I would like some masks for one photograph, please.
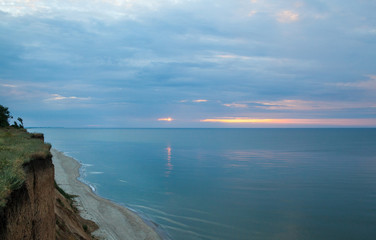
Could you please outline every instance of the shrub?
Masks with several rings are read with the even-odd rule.
[[[0,105],[0,127],[5,127],[9,126],[9,122],[8,119],[11,118],[10,112],[9,112],[8,108],[3,106],[4,105]]]
[[[10,113],[7,107],[0,105],[0,127],[9,127],[10,125],[8,120],[13,118]],[[19,129],[23,129],[24,128],[23,123],[23,119],[19,117],[18,116],[17,121],[19,122],[18,124],[15,120],[14,123],[13,122],[12,127]]]
[[[59,186],[58,185],[55,180],[54,185],[55,183],[55,187],[59,192],[61,194],[68,200],[72,200],[76,197],[78,196],[76,195],[72,195],[67,193]]]

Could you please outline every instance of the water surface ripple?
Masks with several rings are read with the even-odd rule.
[[[65,152],[84,164],[83,175],[84,181],[91,184],[99,195],[134,209],[143,216],[157,223],[175,240],[216,239],[254,240],[295,239],[315,240],[350,239],[373,239],[376,235],[376,129],[60,129],[46,128],[31,130],[45,133],[46,141],[52,143],[53,147]]]

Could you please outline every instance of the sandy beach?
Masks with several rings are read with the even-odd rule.
[[[147,240],[160,240],[162,239],[151,226],[147,224],[137,215],[131,211],[108,200],[102,198],[94,194],[90,188],[90,187],[79,181],[78,182],[80,164],[74,159],[65,155],[55,149],[50,149],[53,156],[53,163],[55,166],[55,177],[56,181],[67,193],[77,195],[76,201],[81,212],[81,216],[87,219],[94,221],[99,226],[98,230],[94,232],[94,235],[102,239],[111,240]]]

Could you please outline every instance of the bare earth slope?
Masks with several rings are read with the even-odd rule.
[[[95,231],[98,227],[94,222],[82,218],[77,210],[72,203],[74,202],[66,198],[55,188],[55,207],[56,229],[56,240],[94,240],[95,238],[91,236],[91,232]]]

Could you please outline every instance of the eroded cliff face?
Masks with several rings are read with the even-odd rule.
[[[54,209],[55,205],[54,168],[52,162],[51,155],[46,158],[36,158],[24,165],[24,170],[26,175],[26,179],[22,187],[12,192],[5,207],[0,210],[0,239],[5,240],[29,239],[32,240],[51,240],[55,239],[55,226],[56,222]]]
[[[62,194],[55,190],[56,204],[55,208],[56,220],[56,240],[94,240],[97,239],[90,234],[99,228],[94,222],[85,219],[80,216],[77,209],[74,205],[75,203],[70,200],[65,198]]]
[[[54,183],[54,166],[52,162],[52,156],[49,150],[51,146],[44,143],[44,138],[43,134],[28,133],[24,130],[10,129],[3,129],[0,141],[0,174],[5,174],[0,176],[0,184],[2,193],[7,193],[0,195],[2,199],[0,207],[0,240],[90,240],[97,239],[90,234],[99,227],[93,222],[82,218],[75,206],[74,196],[66,193]],[[16,170],[18,174],[13,174],[6,175],[11,168],[4,168],[4,166],[17,163],[23,158],[23,165],[11,165],[12,167],[17,166]],[[15,182],[20,185],[11,185]],[[11,192],[10,189],[16,189]]]

